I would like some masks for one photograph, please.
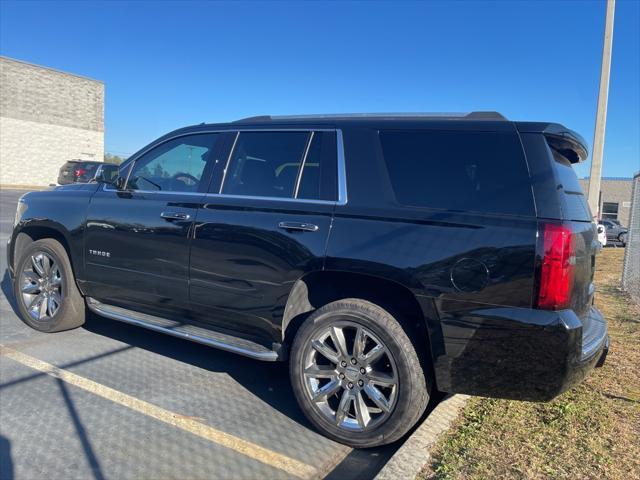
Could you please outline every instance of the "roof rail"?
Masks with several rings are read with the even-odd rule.
[[[279,115],[275,116],[268,115],[254,116],[241,119],[235,121],[232,123],[242,123],[265,122],[277,120],[311,120],[315,119],[319,120],[328,119],[356,119],[379,118],[427,118],[450,119],[461,120],[465,119],[474,120],[492,120],[507,121],[506,117],[499,113],[494,111],[476,111],[468,113],[444,113],[438,112],[398,113],[352,113],[328,114]]]

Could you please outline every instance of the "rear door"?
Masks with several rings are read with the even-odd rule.
[[[332,214],[337,197],[337,147],[335,130],[238,131],[229,133],[229,152],[215,173],[211,188],[198,212],[192,240],[190,275],[190,299],[197,318],[216,328],[273,341],[281,341],[279,320],[289,292],[295,281],[307,272],[321,269],[331,223]]]

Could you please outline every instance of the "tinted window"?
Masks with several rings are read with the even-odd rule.
[[[337,199],[337,163],[336,136],[334,132],[314,132],[308,152],[306,156],[298,190],[297,198],[304,199],[325,200],[332,201]]]
[[[137,159],[130,174],[127,187],[136,190],[169,191],[194,192],[198,191],[204,170],[217,138],[218,134],[202,134],[180,137],[161,144]]]
[[[238,137],[229,163],[225,174],[221,194],[273,197],[293,197],[297,177],[301,162],[310,136],[310,132],[241,132]]]
[[[568,220],[587,221],[591,221],[592,217],[588,203],[575,172],[570,161],[559,152],[550,146],[553,154],[556,183],[558,186],[558,192],[564,192],[562,200],[563,217]]]
[[[471,211],[526,215],[534,215],[532,192],[527,168],[520,144],[515,135],[493,132],[384,131],[380,131],[380,138],[384,157],[397,201],[405,205]]]

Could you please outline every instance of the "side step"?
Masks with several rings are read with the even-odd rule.
[[[278,361],[278,354],[264,346],[254,342],[227,334],[214,331],[184,322],[176,321],[138,312],[115,306],[102,303],[87,296],[86,302],[89,309],[98,314],[105,317],[192,341],[216,348],[263,361]]]

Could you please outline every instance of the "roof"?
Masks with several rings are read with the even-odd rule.
[[[241,119],[234,121],[233,124],[246,123],[264,123],[275,122],[273,123],[304,121],[367,120],[427,120],[431,119],[436,120],[485,120],[504,121],[508,120],[501,114],[493,111],[474,111],[476,112],[462,113],[426,112],[412,113],[355,113],[333,114],[291,115],[282,115],[274,116],[270,115],[254,116]]]

